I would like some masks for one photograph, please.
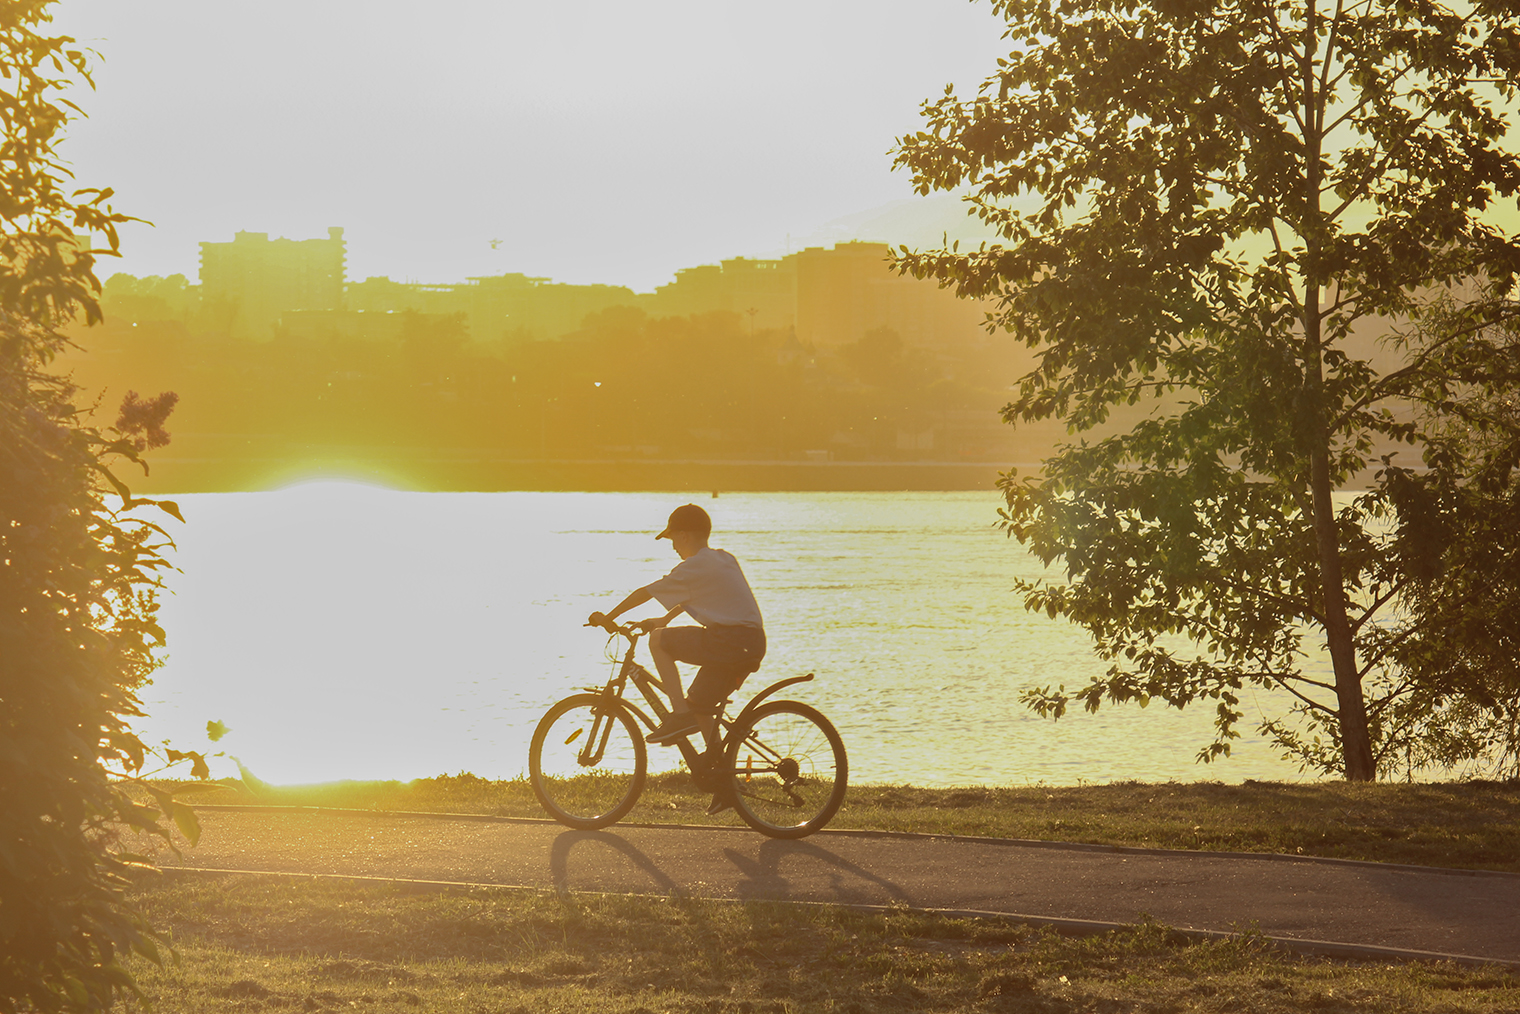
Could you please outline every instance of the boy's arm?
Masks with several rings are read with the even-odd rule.
[[[657,619],[652,618],[637,622],[638,626],[642,628],[646,633],[667,626],[674,618],[685,610],[684,605],[678,605],[670,610],[665,616]]]
[[[609,613],[594,612],[588,619],[588,624],[596,626],[604,626],[614,622],[618,616],[651,600],[653,596],[646,586],[632,592]],[[677,607],[665,619],[660,625],[663,625],[680,612],[682,607]]]
[[[593,613],[587,621],[590,625],[601,626],[605,623],[612,623],[629,610],[635,610],[653,597],[649,592],[649,588],[635,588],[609,613]]]

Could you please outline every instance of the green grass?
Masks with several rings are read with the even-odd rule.
[[[990,787],[931,789],[908,786],[853,786],[831,827],[1003,837],[1162,848],[1284,853],[1424,865],[1520,872],[1520,782],[1476,782],[1354,785],[1341,782],[1220,784],[1206,783],[1129,783],[1067,787]],[[354,782],[294,788],[233,787],[189,798],[194,802],[279,804],[540,817],[545,815],[523,780],[493,781],[462,774],[409,782]],[[672,773],[653,777],[628,822],[735,824],[732,814],[709,819],[704,812],[709,797],[696,791],[684,774]]]
[[[865,915],[831,907],[647,897],[561,896],[509,890],[416,892],[393,885],[178,876],[140,885],[134,897],[158,926],[171,928],[180,959],[160,969],[139,959],[132,966],[158,1014],[267,1011],[589,1012],[743,1014],[798,1012],[964,1011],[1039,1014],[1082,1011],[1328,1012],[1496,1012],[1520,1010],[1520,978],[1508,971],[1443,964],[1350,963],[1288,956],[1248,933],[1231,940],[1191,943],[1153,923],[1094,937],[1068,938],[1007,921],[950,919],[907,911]]]

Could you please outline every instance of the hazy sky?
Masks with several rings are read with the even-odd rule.
[[[238,229],[296,238],[322,237],[330,224],[347,228],[350,279],[379,275],[430,282],[515,271],[571,282],[610,282],[648,291],[682,267],[738,255],[773,255],[819,235],[825,223],[912,196],[906,174],[889,172],[893,138],[918,128],[918,104],[952,82],[965,93],[991,72],[1004,49],[990,7],[961,0],[642,0],[521,3],[516,0],[299,0],[62,0],[55,26],[100,51],[96,93],[75,95],[91,118],[73,125],[63,149],[82,185],[116,187],[118,208],[156,223],[124,230],[124,258],[101,271],[197,276],[199,241],[228,241]]]

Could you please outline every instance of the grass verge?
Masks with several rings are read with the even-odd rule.
[[[1153,923],[1097,936],[1069,938],[1010,922],[943,918],[910,911],[867,915],[830,907],[663,898],[551,895],[511,890],[418,892],[395,885],[276,881],[251,877],[168,877],[140,885],[135,898],[157,926],[171,927],[180,958],[159,969],[139,959],[133,968],[158,1013],[280,1010],[447,1011],[517,1014],[530,1011],[737,1014],[797,1012],[963,1011],[1049,1014],[1072,1011],[1387,1012],[1501,1012],[1520,1008],[1520,977],[1502,970],[1430,964],[1355,963],[1288,957],[1249,933],[1227,941],[1191,943]]]
[[[1520,872],[1520,783],[1472,782],[1426,784],[1270,783],[1125,783],[1071,787],[984,787],[932,789],[909,786],[853,786],[832,827],[1034,839],[1159,848],[1280,853],[1435,866]],[[286,788],[239,784],[190,798],[192,802],[281,804],[539,817],[545,816],[524,779],[491,781],[467,773],[408,782],[353,782]],[[654,775],[628,822],[735,823],[732,813],[709,819],[704,812],[708,799],[681,773]]]

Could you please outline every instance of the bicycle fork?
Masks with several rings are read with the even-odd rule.
[[[612,696],[608,704],[600,705],[593,711],[593,719],[586,739],[577,756],[577,763],[584,767],[594,767],[601,762],[615,722],[617,705],[611,702],[619,699]],[[580,736],[585,728],[577,728],[566,740],[567,746]]]

